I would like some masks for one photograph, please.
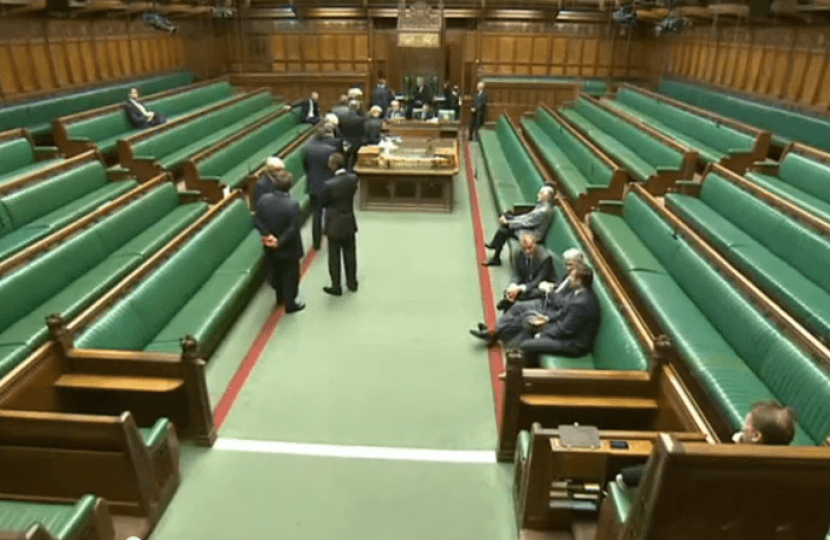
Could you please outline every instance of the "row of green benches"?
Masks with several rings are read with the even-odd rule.
[[[176,72],[95,88],[79,92],[55,96],[0,108],[0,131],[24,127],[30,129],[35,136],[47,135],[51,130],[53,120],[66,115],[119,102],[124,101],[130,88],[135,87],[143,94],[151,94],[192,83],[194,76],[189,72]]]
[[[60,118],[55,121],[55,137],[57,145],[65,155],[70,156],[94,148],[106,155],[116,152],[118,140],[135,132],[123,107],[119,105],[115,107],[107,107],[98,113],[76,115]],[[186,115],[198,112],[202,109],[233,96],[234,90],[227,81],[221,81],[183,87],[171,92],[163,92],[155,96],[142,97],[142,101],[148,109],[164,115],[168,121],[174,121]]]
[[[56,163],[59,159],[57,147],[35,146],[29,131],[23,128],[19,128],[0,133],[0,186],[9,181],[21,176],[35,173]]]

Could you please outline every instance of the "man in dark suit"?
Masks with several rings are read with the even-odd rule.
[[[281,158],[277,157],[270,157],[266,160],[263,172],[255,185],[254,198],[254,207],[261,197],[266,194],[276,192],[276,180],[279,175],[285,172],[285,165]]]
[[[460,116],[460,99],[459,88],[457,85],[453,85],[445,95],[446,101],[446,108],[453,110],[457,121]]]
[[[427,121],[433,120],[437,118],[436,114],[429,103],[424,103],[421,109],[420,120]]]
[[[379,106],[372,106],[369,112],[370,117],[364,121],[364,144],[371,145],[378,145],[381,141],[381,130],[383,125],[383,121],[381,117],[382,111]]]
[[[553,217],[555,189],[551,186],[547,185],[541,188],[537,195],[537,205],[529,212],[517,215],[506,214],[499,217],[499,228],[490,242],[486,244],[487,248],[494,250],[493,256],[482,264],[486,266],[501,266],[500,254],[507,241],[511,238],[518,238],[524,230],[533,233],[539,243],[543,242]]]
[[[312,124],[318,123],[321,117],[320,113],[319,102],[318,104],[319,97],[318,93],[315,91],[310,94],[309,99],[302,100],[295,103],[294,106],[300,108],[301,112],[301,121],[305,123]]]
[[[427,103],[432,104],[433,98],[433,93],[429,86],[426,85],[423,77],[416,77],[416,87],[413,96],[413,107],[418,108]]]
[[[514,274],[510,283],[504,292],[504,296],[497,305],[498,310],[508,310],[516,301],[522,301],[538,297],[539,285],[543,282],[550,282],[556,280],[552,254],[545,247],[538,245],[535,235],[528,233],[523,233],[520,238],[521,250],[514,258]]]
[[[474,141],[478,130],[484,122],[486,118],[488,95],[485,90],[485,83],[480,81],[477,85],[477,91],[471,109],[471,121],[469,133],[469,140]]]
[[[391,103],[389,110],[386,113],[385,118],[388,120],[401,120],[405,119],[405,112],[401,108],[399,101],[396,100]]]
[[[349,113],[340,118],[340,129],[346,148],[346,165],[349,170],[352,168],[356,154],[363,142],[365,134],[365,118],[359,114],[359,102],[353,100],[349,102]]]
[[[269,283],[276,291],[277,304],[284,305],[286,313],[292,313],[305,309],[305,303],[297,300],[300,275],[300,260],[303,255],[303,247],[300,232],[300,208],[298,203],[290,198],[291,177],[287,173],[276,177],[275,185],[276,191],[262,196],[256,204],[255,226],[260,233],[265,251],[265,262]]]
[[[334,177],[327,181],[322,198],[322,204],[325,209],[325,233],[328,238],[328,259],[331,287],[323,287],[326,293],[336,296],[342,296],[340,261],[342,256],[348,289],[356,293],[358,288],[357,275],[355,234],[358,230],[352,202],[358,186],[358,178],[344,169],[344,158],[342,154],[334,153],[329,158],[329,169],[334,173]]]
[[[137,88],[131,88],[128,95],[128,98],[125,104],[125,109],[129,120],[132,126],[136,128],[145,128],[160,125],[166,123],[166,118],[161,114],[148,110],[139,99],[139,92]]]
[[[328,165],[329,158],[337,149],[330,143],[325,127],[318,127],[314,137],[303,149],[303,162],[306,175],[306,192],[309,196],[312,213],[312,232],[313,248],[318,251],[321,247],[322,231],[323,207],[321,203],[322,194],[325,188],[325,183],[332,175]]]
[[[394,98],[393,93],[387,88],[385,79],[381,78],[377,80],[377,84],[372,93],[371,106],[377,106],[381,108],[381,115],[385,114]]]

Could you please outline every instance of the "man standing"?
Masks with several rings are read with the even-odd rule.
[[[381,119],[382,111],[380,107],[374,104],[369,111],[369,118],[364,121],[364,143],[368,145],[378,145],[381,141],[381,131],[383,124],[383,120]]]
[[[312,213],[312,230],[313,248],[318,251],[321,247],[323,207],[320,201],[325,188],[325,182],[332,177],[328,164],[329,157],[337,150],[328,140],[326,129],[321,126],[317,130],[313,139],[303,148],[303,162],[306,175],[306,192],[309,196]]]
[[[265,262],[269,283],[276,291],[277,304],[285,306],[286,313],[294,313],[305,308],[305,303],[297,301],[300,273],[300,260],[304,254],[300,232],[300,208],[298,203],[290,198],[291,177],[287,174],[277,175],[275,182],[276,192],[264,194],[256,204],[255,226],[260,233],[265,251]]]
[[[471,110],[471,121],[469,133],[469,140],[471,141],[475,140],[478,130],[484,122],[486,118],[486,112],[488,99],[488,95],[485,91],[485,83],[480,81],[477,85],[477,90]]]
[[[263,195],[276,192],[276,180],[278,176],[285,172],[285,165],[281,158],[272,156],[266,160],[263,172],[255,185],[254,198],[254,208],[256,204]]]
[[[536,238],[538,243],[543,242],[553,217],[553,205],[555,192],[552,186],[546,185],[541,188],[537,195],[537,204],[531,212],[514,216],[509,214],[502,215],[499,219],[500,226],[490,243],[486,244],[486,247],[494,250],[492,258],[482,263],[485,266],[497,266],[501,265],[500,255],[505,243],[512,237],[516,238],[524,231],[530,231]]]
[[[347,146],[346,150],[347,168],[351,169],[353,165],[356,154],[363,142],[365,134],[365,119],[359,113],[360,102],[353,100],[349,102],[349,113],[340,118],[340,128],[343,139]]]
[[[339,117],[346,115],[349,111],[348,104],[349,100],[347,95],[344,94],[339,97],[337,104],[332,108],[331,112]]]
[[[510,283],[505,290],[503,299],[497,305],[498,310],[507,310],[516,302],[538,297],[540,292],[538,287],[541,283],[555,280],[555,274],[552,255],[545,247],[538,245],[536,238],[533,234],[525,232],[520,236],[521,251],[514,257],[514,275]]]
[[[328,238],[328,259],[331,287],[323,287],[326,293],[336,296],[342,296],[340,261],[342,256],[348,289],[356,293],[358,288],[357,275],[355,235],[357,231],[357,226],[353,206],[354,196],[357,190],[358,178],[345,170],[343,154],[335,153],[329,157],[329,169],[334,173],[334,177],[326,181],[321,203],[325,209],[325,233]]]
[[[377,80],[377,84],[372,93],[371,106],[375,106],[380,107],[382,115],[385,114],[391,103],[394,98],[393,94],[386,86],[386,81],[383,77]]]
[[[139,99],[139,92],[137,88],[131,88],[129,92],[125,107],[128,118],[132,126],[136,128],[143,128],[152,127],[166,123],[166,119],[162,114],[150,111],[143,105]]]

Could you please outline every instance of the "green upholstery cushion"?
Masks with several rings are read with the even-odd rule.
[[[6,173],[0,173],[0,185],[4,183],[18,178],[36,173],[54,165],[60,161],[60,159],[45,159],[47,160],[37,161],[12,170]]]
[[[9,531],[24,531],[36,523],[42,524],[51,535],[60,540],[71,537],[79,533],[83,526],[93,515],[97,499],[92,495],[85,495],[74,504],[52,504],[5,500],[0,500],[0,530]]]
[[[637,490],[626,490],[620,487],[616,481],[612,481],[607,484],[607,491],[610,504],[612,504],[615,511],[614,514],[619,524],[625,524],[633,506],[633,496]]]
[[[539,360],[541,368],[550,369],[595,369],[592,353],[577,358],[548,355],[542,355]]]
[[[489,130],[484,129],[479,131],[480,150],[482,155],[496,206],[499,213],[504,213],[510,210],[515,206],[526,202],[519,186],[513,177],[507,160],[501,150],[496,134]]]
[[[590,180],[580,168],[578,164],[582,164],[588,174],[594,169],[594,163],[584,158],[575,163],[571,159],[578,159],[575,153],[565,151],[556,140],[568,139],[571,135],[558,125],[549,131],[544,129],[538,119],[527,118],[522,120],[522,127],[525,133],[536,145],[542,158],[554,171],[562,186],[572,201],[587,193]],[[606,183],[610,183],[610,173]]]
[[[830,203],[830,166],[795,152],[788,152],[781,163],[778,176],[782,180],[814,197],[821,199],[825,202]]]
[[[31,144],[27,138],[20,137],[0,143],[0,180],[5,175],[27,166],[32,165],[35,161],[35,155]]]
[[[139,430],[146,446],[152,448],[165,440],[168,433],[172,426],[172,424],[168,418],[158,418],[151,428],[139,428]]]
[[[521,430],[518,435],[517,440],[517,451],[519,455],[522,459],[527,460],[529,457],[531,441],[531,436],[529,430]]]
[[[809,194],[796,187],[789,183],[782,180],[777,177],[754,172],[746,172],[745,177],[760,186],[770,191],[810,213],[830,223],[830,204],[822,199]]]
[[[0,378],[4,377],[7,374],[15,367],[21,363],[30,353],[30,348],[24,344],[20,343],[16,344],[0,345]]]

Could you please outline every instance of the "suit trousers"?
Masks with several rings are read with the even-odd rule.
[[[298,293],[300,274],[300,263],[299,259],[290,259],[278,258],[273,250],[267,249],[265,258],[268,283],[275,289],[276,295],[277,303],[292,307],[296,302],[296,298]]]
[[[483,114],[476,112],[472,114],[470,127],[469,128],[469,140],[472,141],[476,140],[478,130],[483,123]]]
[[[156,112],[152,120],[148,121],[147,126],[150,127],[161,125],[167,122],[166,118],[163,114]]]
[[[516,236],[511,229],[501,224],[490,243],[494,252],[493,257],[497,259],[500,258],[503,247],[510,238],[516,238]]]
[[[522,332],[525,327],[526,319],[533,314],[542,312],[543,306],[543,300],[538,300],[520,302],[513,304],[498,320],[496,324],[495,331],[499,338],[504,343],[510,341]]]
[[[346,280],[347,285],[351,288],[357,288],[356,266],[356,243],[355,234],[344,237],[328,237],[328,262],[332,288],[342,289],[341,274],[341,257],[345,268]]]
[[[543,354],[571,357],[578,357],[586,354],[590,351],[582,351],[571,342],[544,336],[537,338],[528,336],[530,339],[524,339],[519,346],[519,350],[524,354],[524,367],[537,367],[539,364],[539,356]]]
[[[322,227],[324,208],[321,204],[320,196],[315,195],[309,195],[312,214],[312,240],[314,249],[320,249],[322,238]]]

